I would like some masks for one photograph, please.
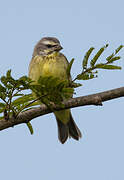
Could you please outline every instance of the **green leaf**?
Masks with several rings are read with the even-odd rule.
[[[70,87],[75,88],[82,86],[82,84],[73,82],[70,84]]]
[[[26,103],[29,101],[33,100],[34,98],[32,94],[31,92],[31,94],[27,94],[23,96],[18,98],[12,102],[12,106],[13,104],[14,106]]]
[[[91,72],[83,73],[78,75],[77,78],[79,80],[89,80],[97,77],[96,73],[97,73],[97,71],[95,72]]]
[[[5,107],[1,107],[3,108],[0,108],[0,113],[3,113],[5,109]]]
[[[2,84],[6,86],[7,84],[6,77],[4,76],[2,76],[1,79]]]
[[[45,86],[46,84],[46,91],[50,91],[48,92],[52,91],[52,89],[56,87],[60,82],[58,78],[55,78],[51,77],[46,81]]]
[[[117,54],[124,46],[122,45],[121,45],[115,50],[115,54]]]
[[[4,102],[7,96],[6,93],[1,93],[0,91],[0,99],[4,100]]]
[[[96,48],[92,47],[86,52],[86,53],[83,60],[82,65],[83,69],[86,69],[87,67],[89,57],[94,49]]]
[[[72,65],[74,61],[74,57],[70,62],[67,68],[67,74],[69,77],[71,73],[70,73],[72,66]]]
[[[0,103],[0,108],[3,107],[1,108],[5,108],[6,104],[4,103]]]
[[[11,76],[11,70],[8,70],[5,77],[6,78],[7,86],[5,87],[12,88],[14,87],[15,88],[17,83],[15,79]]]
[[[115,51],[115,53],[113,53],[105,59],[107,60],[107,61],[111,63],[111,62],[115,61],[114,59],[113,61],[111,60],[117,57],[114,57],[124,46],[122,45],[120,45]],[[120,56],[116,56],[118,57]],[[120,59],[121,58],[119,58],[119,59]],[[117,58],[117,60],[118,60],[118,59]]]
[[[16,86],[15,85],[14,81],[16,81],[12,79],[14,78],[3,76],[2,75],[1,80],[2,84],[7,88],[10,89],[14,87],[12,86]]]
[[[29,130],[32,136],[33,132],[34,134],[33,128],[30,122],[26,123]]]
[[[74,92],[74,89],[72,88],[63,88],[62,91],[64,93],[71,94],[71,96]]]
[[[41,103],[38,99],[38,101],[30,103],[29,105],[27,104],[28,105],[27,108],[30,107],[41,105]]]
[[[4,87],[0,84],[0,92],[6,92],[6,88]]]
[[[108,60],[109,63],[111,63],[115,61],[120,59],[122,57],[118,56],[115,56],[117,57],[114,57]]]
[[[22,90],[30,89],[30,86],[33,81],[28,77],[27,76],[23,76],[17,80],[17,85],[21,91]]]
[[[109,70],[117,69],[121,69],[121,67],[120,66],[110,65],[102,64],[98,64],[97,63],[96,68],[103,69],[111,69]]]
[[[94,78],[94,74],[92,72],[89,77],[91,78],[89,79],[93,79]]]
[[[23,76],[21,77],[17,80],[22,81],[26,82],[24,81],[30,81],[31,79],[30,78],[26,76]]]
[[[111,54],[111,55],[106,58],[106,59],[108,62],[114,57],[114,53]]]
[[[90,78],[89,79],[89,74],[79,74],[77,77],[78,80],[89,80]]]
[[[90,63],[92,68],[93,67],[100,56],[103,52],[108,46],[108,44],[105,45],[105,46],[100,49],[91,61]]]
[[[6,76],[7,78],[11,78],[11,69],[7,71]]]

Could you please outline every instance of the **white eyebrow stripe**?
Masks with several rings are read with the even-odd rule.
[[[46,45],[51,44],[53,45],[57,43],[55,43],[47,40],[43,41],[42,43]]]

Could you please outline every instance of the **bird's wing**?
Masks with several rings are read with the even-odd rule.
[[[34,81],[37,81],[41,75],[41,67],[43,66],[44,60],[43,62],[43,57],[41,56],[36,56],[34,57],[33,57],[29,65],[29,74],[28,74],[30,78]]]

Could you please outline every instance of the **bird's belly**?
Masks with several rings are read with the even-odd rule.
[[[67,79],[67,74],[65,64],[59,61],[59,62],[55,60],[49,60],[51,61],[46,61],[43,66],[42,69],[41,77],[42,76],[48,76],[59,77],[61,79]]]

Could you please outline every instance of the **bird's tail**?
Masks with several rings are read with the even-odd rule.
[[[82,137],[80,136],[82,136],[80,131],[73,119],[72,115],[71,114],[70,112],[70,119],[67,124],[65,124],[56,117],[58,128],[58,137],[61,143],[64,144],[68,137],[71,137],[75,139],[76,140],[80,140],[78,139]]]

